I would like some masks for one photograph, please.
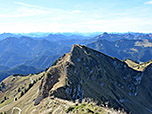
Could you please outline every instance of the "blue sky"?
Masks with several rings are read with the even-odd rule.
[[[152,32],[152,1],[144,0],[128,0],[124,1],[120,0],[5,0],[1,0],[0,9],[0,33],[7,32],[18,33],[25,32],[23,33],[34,32],[145,32],[147,33]]]

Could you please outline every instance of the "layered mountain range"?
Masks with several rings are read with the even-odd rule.
[[[59,57],[65,53],[69,52],[72,45],[75,44],[82,44],[106,54],[117,58],[121,60],[130,59],[139,63],[144,62],[146,62],[150,60],[152,55],[152,45],[151,34],[133,33],[121,33],[123,34],[117,33],[104,33],[95,37],[92,35],[88,36],[84,36],[80,34],[72,34],[68,33],[52,34],[46,33],[43,35],[39,33],[35,34],[22,34],[28,36],[22,36],[21,34],[17,34],[3,33],[5,34],[0,34],[1,41],[0,42],[0,64],[1,68],[0,73],[0,81],[1,81],[8,76],[14,74],[22,74],[26,75],[29,73],[34,73],[43,71],[47,68],[51,66],[54,61]],[[17,69],[22,69],[22,66],[26,66],[28,70],[31,68],[35,70],[29,70],[31,72],[27,72],[23,70],[19,70]],[[31,37],[26,37],[29,36]]]
[[[1,102],[1,111],[9,113],[16,110],[13,108],[18,107],[24,113],[73,113],[95,113],[104,114],[110,112],[111,108],[123,110],[125,112],[118,112],[114,110],[110,113],[122,113],[145,114],[152,114],[152,105],[151,101],[152,97],[152,86],[151,88],[152,79],[151,75],[152,71],[152,66],[151,61],[144,64],[146,66],[141,70],[137,70],[132,66],[133,62],[122,61],[114,57],[108,56],[100,52],[87,47],[82,45],[73,45],[71,51],[65,54],[54,62],[52,66],[46,71],[36,75],[31,75],[22,77],[18,76],[12,76],[5,79],[1,85],[6,85],[1,88]],[[88,101],[85,99],[91,99],[92,102],[97,104],[92,108],[84,103],[84,101]],[[30,80],[35,80],[34,85],[28,87],[27,85],[33,82]],[[15,101],[11,101],[13,95],[16,99]],[[102,111],[97,109],[102,106]],[[24,92],[27,87],[29,91]],[[136,64],[140,69],[140,64]],[[109,108],[107,109],[105,108],[106,104]],[[21,82],[26,82],[22,85]],[[9,85],[13,82],[12,86]],[[67,102],[71,104],[67,105]],[[70,106],[68,109],[66,106]],[[20,91],[17,90],[20,88]],[[39,81],[37,80],[39,77]],[[11,92],[11,90],[15,92]],[[24,94],[20,94],[23,92]],[[53,103],[56,102],[56,104]]]
[[[103,40],[114,41],[124,39],[133,40],[148,39],[152,39],[152,34],[137,33],[110,33],[104,32],[104,33],[95,37],[96,40],[102,39]]]
[[[10,73],[8,73],[11,69],[11,71],[15,71],[10,74],[14,74],[16,73],[20,74],[37,73],[34,71],[28,72],[22,72],[21,70],[19,71],[18,72],[17,68],[23,69],[19,66],[24,66],[28,67],[28,65],[30,70],[30,67],[34,67],[34,69],[38,69],[36,71],[39,72],[44,69],[49,67],[58,57],[70,50],[70,46],[60,44],[60,42],[52,42],[42,39],[44,40],[37,40],[27,37],[23,37],[19,38],[9,37],[11,38],[7,38],[1,41],[0,42],[0,65],[5,68],[3,71],[0,71],[0,81],[6,77],[9,76]],[[8,69],[5,69],[7,66]]]
[[[102,39],[98,40],[87,45],[89,47],[95,49],[108,55],[111,56],[115,57],[121,60],[130,59],[134,61],[141,62],[146,62],[150,60],[152,55],[152,40],[150,39],[134,40],[123,39],[111,42],[106,40],[100,40]]]

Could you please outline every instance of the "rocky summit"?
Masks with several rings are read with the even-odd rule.
[[[10,76],[1,82],[0,83],[0,114],[6,113],[7,114],[15,114],[19,113],[26,114],[86,114],[92,113],[97,114],[108,114],[106,113],[115,114],[152,114],[152,76],[151,78],[152,70],[152,60],[145,63],[139,64],[129,59],[124,61],[122,61],[114,57],[111,57],[92,49],[82,45],[73,45],[71,51],[65,54],[54,62],[51,67],[50,67],[43,72],[34,74],[24,75],[18,74]]]
[[[135,70],[128,66],[125,62],[121,61],[116,58],[110,57],[102,53],[84,46],[80,45],[73,45],[70,53],[65,54],[57,60],[54,63],[46,72],[44,77],[41,81],[39,88],[39,92],[37,97],[34,103],[35,106],[39,105],[43,99],[48,98],[46,97],[59,98],[65,100],[69,100],[74,102],[78,101],[81,103],[83,100],[88,98],[98,102],[97,104],[103,104],[115,109],[124,109],[127,113],[140,114],[152,114],[152,86],[151,88],[152,80],[151,76],[152,72],[152,65],[148,65],[143,71],[139,71]]]

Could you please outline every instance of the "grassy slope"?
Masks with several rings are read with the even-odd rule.
[[[88,114],[92,111],[97,114],[107,114],[108,112],[111,113],[117,113],[117,111],[105,107],[97,106],[95,103],[91,102],[83,102],[82,104],[70,102],[70,101],[63,100],[56,98],[51,98],[49,97],[43,100],[39,105],[35,106],[34,105],[35,98],[37,97],[38,93],[38,89],[40,85],[40,80],[35,83],[33,87],[19,99],[16,101],[14,101],[14,99],[13,95],[16,94],[13,92],[24,84],[22,83],[26,83],[27,86],[30,82],[30,77],[34,78],[33,79],[33,80],[42,76],[43,74],[44,73],[40,73],[42,74],[23,77],[18,76],[14,83],[7,92],[5,95],[6,97],[6,94],[9,99],[4,102],[5,103],[0,104],[0,112],[6,112],[9,114],[12,112],[13,107],[17,107],[21,109],[22,110],[22,114],[32,114],[30,113],[39,114],[41,113],[46,114],[48,113],[51,114],[51,113],[56,114],[60,113],[65,114],[67,113],[74,114],[78,113],[83,114]],[[12,82],[11,80],[15,77],[11,76],[5,80],[3,81],[7,84]],[[18,113],[18,110],[14,109],[13,114]],[[18,97],[20,95],[20,91],[16,96]],[[72,111],[71,109],[72,106]]]
[[[22,111],[23,114],[26,113],[30,114],[31,113],[39,114],[40,113],[52,113],[56,114],[61,113],[69,113],[71,114],[78,113],[82,114],[81,113],[85,114],[89,113],[88,111],[90,110],[96,113],[103,114],[110,112],[112,113],[118,113],[116,112],[111,112],[113,110],[103,107],[95,105],[97,104],[88,103],[84,102],[83,104],[79,104],[75,103],[75,104],[71,102],[55,98],[51,99],[50,97],[45,98],[39,105],[35,106],[34,105],[34,101],[38,94],[38,88],[40,85],[40,81],[39,81],[24,95],[18,100],[14,102],[14,98],[13,97],[15,93],[17,93],[16,96],[19,97],[20,93],[15,92],[18,88],[23,86],[24,85],[25,85],[24,88],[27,88],[29,83],[30,83],[30,78],[31,76],[33,80],[42,76],[43,74],[42,72],[41,74],[24,77],[16,77],[15,81],[12,82],[12,81],[14,77],[10,77],[3,81],[7,84],[5,85],[11,85],[11,87],[8,86],[8,90],[5,94],[9,99],[10,100],[6,100],[4,103],[0,104],[0,108],[4,106],[6,106],[0,110],[0,112],[5,112],[9,113],[12,111],[13,107],[18,107],[23,110]],[[92,80],[92,84],[95,84],[90,86],[94,90],[99,89],[97,88],[93,88],[94,87],[98,87]],[[90,83],[89,81],[85,83],[85,85],[89,85],[91,82]],[[145,65],[151,64],[150,63],[150,62],[145,63]],[[138,106],[141,108],[138,110],[142,110],[142,106]],[[132,62],[132,66],[136,64]],[[3,97],[0,97],[1,98],[5,97],[3,96],[5,95],[0,95]],[[136,105],[136,101],[134,105],[135,107]],[[132,99],[128,99],[131,100],[133,103]],[[135,108],[133,107],[132,107],[133,109]],[[105,93],[107,93],[106,91]],[[128,105],[130,105],[129,103]],[[136,107],[135,109],[137,109]],[[122,93],[123,95],[123,92]],[[10,103],[11,102],[13,103]]]
[[[135,70],[140,71],[144,71],[144,69],[152,63],[152,60],[149,61],[141,64],[139,64],[129,59],[125,60],[125,62],[127,65]]]
[[[41,74],[35,75],[31,75],[23,77],[19,76],[16,77],[12,76],[11,76],[7,78],[3,81],[5,83],[6,87],[6,88],[0,98],[0,101],[2,101],[6,95],[7,100],[4,100],[6,101],[0,104],[0,110],[1,108],[0,112],[2,111],[6,111],[10,112],[14,106],[18,107],[22,109],[24,107],[26,106],[22,106],[23,102],[29,104],[26,102],[31,100],[29,98],[35,97],[33,96],[36,92],[34,91],[37,91],[40,83],[40,81],[39,81],[30,89],[29,90],[27,93],[20,98],[21,92],[25,90],[25,88],[29,88],[28,87],[31,82],[30,78],[32,78],[32,80],[35,80],[39,78],[44,74],[42,72]],[[15,96],[18,100],[16,101],[14,101]],[[20,87],[20,92],[18,92],[18,90]]]

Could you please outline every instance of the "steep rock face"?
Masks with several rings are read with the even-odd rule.
[[[143,74],[143,77],[141,83],[139,87],[139,96],[138,94],[137,99],[142,105],[144,110],[145,108],[147,111],[152,113],[152,99],[151,101],[152,97],[152,64],[150,64],[145,70]]]
[[[79,100],[80,103],[84,98],[91,98],[98,101],[99,104],[107,102],[110,107],[119,108],[123,108],[127,111],[139,114],[147,113],[148,114],[150,110],[147,110],[142,104],[143,100],[140,96],[143,96],[141,91],[139,87],[144,88],[141,83],[143,77],[150,74],[137,71],[134,70],[127,66],[127,64],[115,58],[110,57],[104,54],[84,46],[77,45],[73,45],[71,52],[64,55],[57,60],[52,67],[50,67],[46,73],[44,78],[41,83],[39,95],[36,100],[35,105],[40,103],[41,100],[49,96],[53,96],[68,100],[74,100],[72,101]],[[149,105],[148,109],[152,108]]]

